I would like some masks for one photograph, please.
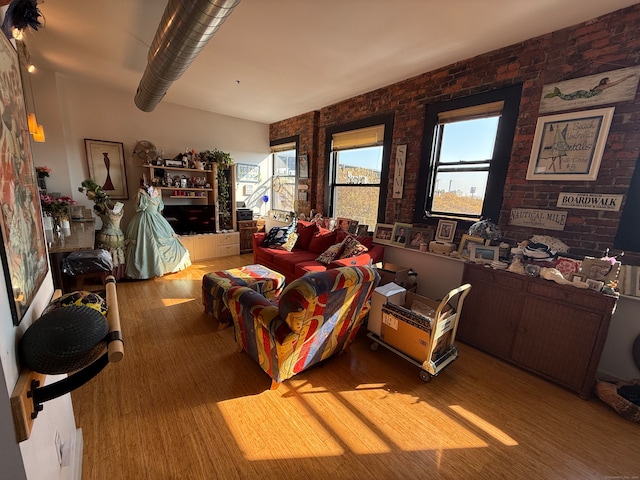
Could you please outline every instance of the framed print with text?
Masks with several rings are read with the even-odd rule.
[[[614,107],[598,109],[547,116],[538,119],[526,177],[527,180],[554,180],[573,181],[596,180],[605,148],[610,126],[613,117]]]

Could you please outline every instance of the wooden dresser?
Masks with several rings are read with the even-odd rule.
[[[256,220],[247,220],[245,221],[238,221],[237,226],[240,236],[240,254],[245,253],[252,252],[253,249],[252,244],[252,234],[258,231],[257,222]]]
[[[472,289],[466,300],[459,324],[457,338],[462,341],[546,378],[577,392],[583,399],[592,395],[596,372],[617,298],[613,296],[565,285],[561,285],[551,281],[492,269],[478,264],[466,263],[464,269],[462,283],[471,283]]]

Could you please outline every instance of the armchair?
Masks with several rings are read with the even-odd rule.
[[[369,299],[379,280],[379,275],[375,269],[369,266],[339,267],[338,268],[306,274],[290,283],[278,298],[270,301],[256,291],[240,286],[230,288],[225,294],[225,300],[233,318],[238,351],[246,351],[272,379],[271,389],[276,389],[281,382],[347,348],[354,339],[364,317],[369,311]]]

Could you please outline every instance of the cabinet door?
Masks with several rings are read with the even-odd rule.
[[[522,317],[514,345],[512,360],[574,390],[583,390],[583,384],[587,384],[584,388],[590,389],[589,383],[595,373],[595,368],[591,368],[592,356],[600,353],[594,351],[603,316],[596,313],[559,302],[552,302],[547,298],[529,296],[525,301]]]
[[[502,358],[509,359],[522,310],[524,295],[522,291],[522,280],[516,276],[473,265],[465,265],[462,283],[470,283],[472,287],[465,301],[456,336],[459,340]]]
[[[216,248],[217,244],[216,239],[218,235],[213,234],[209,235],[198,235],[193,237],[194,241],[194,247],[196,259],[199,260],[214,258],[216,255]]]

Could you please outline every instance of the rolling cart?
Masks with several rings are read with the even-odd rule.
[[[457,328],[464,301],[471,288],[471,284],[465,284],[452,290],[439,302],[408,293],[406,305],[409,307],[387,303],[382,307],[382,327],[380,337],[371,331],[367,335],[373,342],[370,347],[372,351],[376,351],[381,345],[416,366],[420,368],[420,378],[427,383],[431,377],[436,376],[458,357],[458,351],[454,343]],[[411,305],[415,299],[434,311],[428,318],[411,311]],[[448,303],[458,295],[456,309]]]

